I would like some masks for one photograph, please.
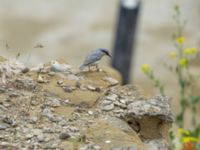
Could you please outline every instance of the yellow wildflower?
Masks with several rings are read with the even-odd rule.
[[[185,54],[189,55],[197,53],[197,48],[193,47],[194,48],[186,48],[184,52]]]
[[[169,52],[169,57],[172,58],[176,58],[177,57],[177,53],[173,51]]]
[[[190,135],[190,132],[186,130],[182,129],[184,128],[179,128],[178,131],[179,135]]]
[[[151,70],[151,66],[148,64],[143,64],[141,68],[142,72],[146,74],[150,72]]]
[[[182,140],[183,143],[194,142],[198,142],[200,140],[198,138],[192,137],[183,137]]]
[[[187,67],[188,63],[188,60],[186,58],[182,58],[181,60],[180,58],[179,65],[182,67]]]
[[[178,37],[176,41],[177,41],[177,43],[181,44],[185,42],[185,38],[183,37]]]
[[[196,54],[198,50],[196,49],[198,48],[193,47],[192,49],[191,47],[191,50],[194,55],[195,52]]]
[[[184,51],[184,53],[188,55],[192,54],[191,48],[186,48]]]

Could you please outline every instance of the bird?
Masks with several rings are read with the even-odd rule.
[[[89,71],[90,71],[90,67],[93,66],[95,66],[98,72],[99,70],[98,65],[98,61],[101,60],[102,57],[106,55],[107,56],[111,57],[111,56],[108,50],[103,48],[98,48],[94,50],[89,53],[85,59],[83,63],[79,68],[81,70],[82,70],[86,67],[89,67]]]

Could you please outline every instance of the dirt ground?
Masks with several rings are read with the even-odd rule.
[[[118,0],[103,0],[99,1],[89,0],[81,1],[83,0],[68,0],[50,1],[46,0],[42,1],[38,0],[32,0],[28,1],[24,0],[19,0],[14,2],[11,0],[0,0],[0,55],[8,57],[16,57],[19,52],[20,54],[19,59],[28,65],[33,66],[39,63],[62,57],[71,64],[76,67],[80,65],[87,53],[92,49],[99,47],[104,47],[112,50],[116,20],[118,9]],[[187,22],[187,27],[185,32],[186,42],[187,46],[193,46],[200,47],[200,37],[199,30],[200,22],[198,14],[200,13],[200,0],[195,0],[191,1],[185,0],[170,0],[166,1],[154,0],[143,0],[140,15],[136,44],[136,50],[133,62],[132,77],[133,84],[139,84],[147,95],[151,95],[156,92],[151,83],[140,71],[140,66],[144,63],[149,63],[157,70],[156,74],[165,82],[168,95],[174,97],[173,102],[172,109],[176,111],[178,110],[177,94],[178,88],[175,84],[175,79],[159,65],[166,53],[174,49],[172,45],[171,35],[175,30],[175,25],[172,20],[173,8],[174,4],[180,4],[183,11],[183,15]],[[110,59],[104,58],[101,64],[103,66],[107,65]],[[43,44],[44,48],[34,48],[37,44]],[[194,70],[198,70],[194,66]]]

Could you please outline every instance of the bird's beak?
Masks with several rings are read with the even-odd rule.
[[[111,59],[111,55],[109,54],[108,55]]]

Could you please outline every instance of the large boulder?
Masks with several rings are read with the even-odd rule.
[[[76,149],[83,150],[145,150],[168,149],[168,144],[167,134],[172,122],[172,116],[169,104],[169,99],[166,97],[158,96],[151,98],[145,98],[137,87],[130,85],[120,86],[121,77],[114,69],[110,68],[103,69],[98,72],[94,70],[81,72],[63,61],[53,61],[46,64],[42,64],[35,68],[28,68],[15,60],[11,60],[1,59],[5,61],[0,62],[0,141],[0,148],[5,149],[53,149],[74,150]]]

